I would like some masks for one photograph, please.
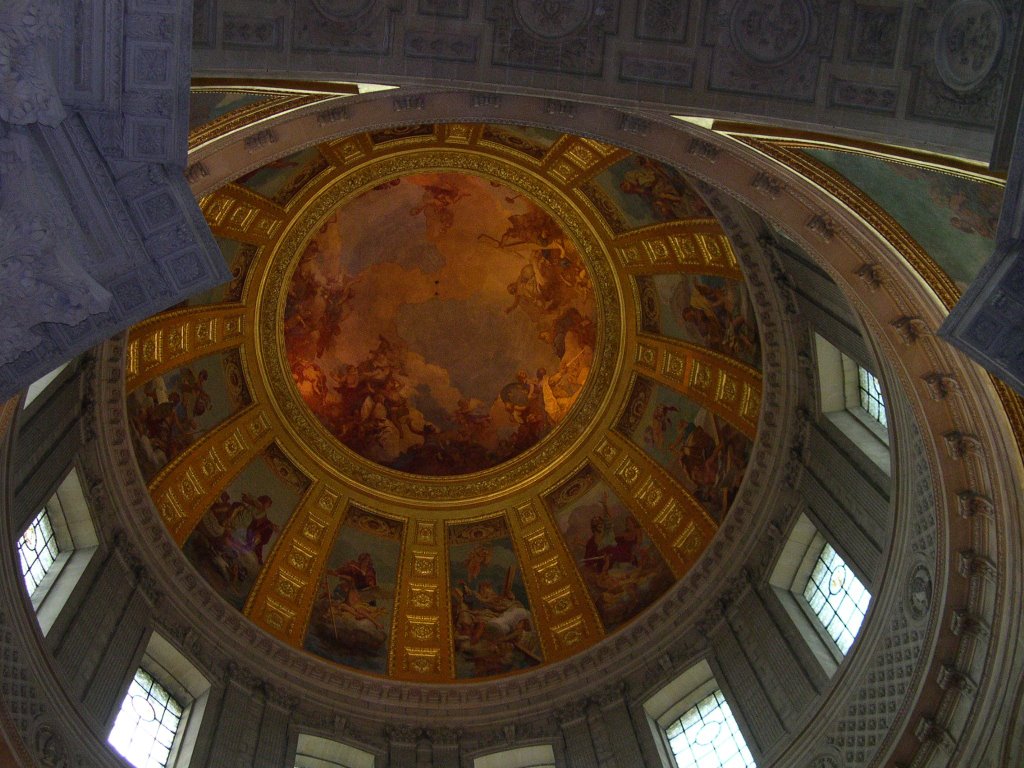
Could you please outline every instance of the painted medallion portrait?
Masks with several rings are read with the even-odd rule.
[[[284,313],[285,346],[294,382],[307,406],[340,442],[364,458],[395,470],[429,476],[458,475],[484,470],[516,457],[539,442],[563,420],[581,394],[592,365],[597,334],[592,280],[572,240],[550,215],[520,193],[488,179],[462,173],[426,173],[389,180],[361,194],[331,214],[309,241],[291,278]]]

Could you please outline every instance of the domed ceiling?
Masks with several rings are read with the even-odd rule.
[[[623,627],[693,567],[728,512],[746,469],[760,411],[761,381],[757,325],[735,257],[719,225],[684,177],[662,163],[593,140],[516,125],[413,125],[352,136],[308,148],[249,173],[200,200],[235,279],[135,327],[128,344],[127,405],[138,462],[166,527],[201,577],[249,620],[289,644],[356,671],[407,680],[453,682],[510,674],[567,658]]]

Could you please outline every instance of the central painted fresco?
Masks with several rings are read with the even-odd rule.
[[[591,277],[574,243],[552,217],[536,203],[499,182],[464,173],[439,172],[408,175],[379,184],[337,208],[312,235],[294,268],[284,308],[284,343],[293,378],[303,400],[333,436],[363,458],[392,469],[423,476],[460,475],[485,470],[516,457],[539,442],[565,418],[583,390],[593,362],[596,341],[595,300]]]

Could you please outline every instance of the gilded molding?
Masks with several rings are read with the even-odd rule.
[[[708,349],[660,337],[640,335],[637,340],[634,366],[637,371],[678,391],[723,417],[750,438],[755,439],[761,408],[762,376],[758,371],[732,358],[718,354]]]
[[[177,368],[194,359],[215,352],[236,347],[241,343],[245,327],[243,316],[246,308],[233,304],[212,306],[205,305],[163,312],[133,327],[129,334],[126,353],[126,391],[130,392],[143,383]]]
[[[682,577],[693,565],[710,542],[718,527],[703,508],[659,465],[641,449],[610,429],[594,452],[593,464],[621,498],[628,505],[640,524],[663,556],[677,578]]]
[[[242,411],[211,430],[159,473],[149,485],[150,494],[161,517],[177,544],[182,546],[190,533],[222,490],[231,480],[255,455],[272,442],[273,435],[266,411],[257,404]]]
[[[326,483],[319,483],[310,487],[289,519],[249,595],[243,613],[269,633],[290,644],[301,647],[307,630],[311,610],[322,581],[324,568],[340,526],[346,517],[347,501],[341,490]]]
[[[200,208],[215,235],[258,246],[265,245],[274,239],[286,221],[287,215],[283,208],[262,195],[237,184],[229,183],[199,200]]]

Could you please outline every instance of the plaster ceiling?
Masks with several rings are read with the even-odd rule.
[[[223,599],[278,639],[354,670],[401,679],[463,681],[505,675],[564,659],[600,641],[635,618],[694,565],[724,519],[740,485],[755,437],[762,396],[757,321],[729,241],[687,179],[666,165],[596,140],[515,125],[425,124],[361,133],[310,147],[248,173],[199,201],[235,279],[137,326],[130,335],[126,389],[136,454],[163,523],[193,565]]]

